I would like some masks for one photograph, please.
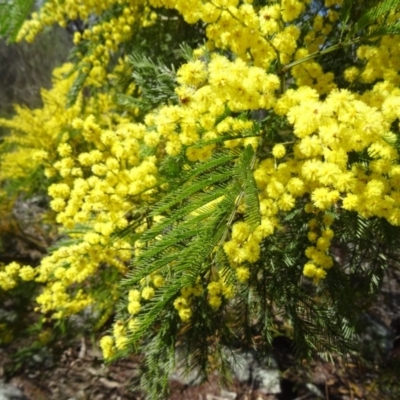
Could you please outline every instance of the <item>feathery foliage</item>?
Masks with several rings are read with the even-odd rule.
[[[18,32],[30,13],[34,4],[34,0],[3,0],[0,4],[0,38],[7,38],[11,42],[15,41]]]

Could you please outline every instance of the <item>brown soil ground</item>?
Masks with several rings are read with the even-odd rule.
[[[83,337],[81,341],[63,349],[58,355],[50,353],[31,354],[17,371],[11,372],[13,351],[11,347],[0,349],[0,378],[21,390],[28,400],[142,400],[146,396],[139,390],[132,390],[132,386],[139,382],[141,368],[140,359],[137,355],[108,366],[104,365],[99,347]],[[316,399],[335,400],[398,400],[400,395],[399,370],[390,366],[366,365],[355,361],[345,360],[338,357],[334,363],[325,362],[317,358],[309,365],[293,364],[281,372],[281,384],[282,392],[278,395],[274,395],[257,392],[250,384],[239,384],[236,380],[227,388],[223,389],[218,385],[218,376],[212,375],[209,381],[201,385],[188,387],[177,381],[170,381],[171,392],[169,400],[311,400]]]

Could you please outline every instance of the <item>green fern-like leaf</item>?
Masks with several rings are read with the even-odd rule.
[[[341,5],[340,19],[342,23],[342,25],[344,28],[347,24],[349,20],[351,14],[351,10],[353,5],[353,0],[344,0],[342,6]]]
[[[88,76],[88,72],[85,72],[81,69],[79,72],[78,76],[75,80],[70,89],[67,96],[67,107],[70,107],[75,104],[76,101],[84,86]]]
[[[369,34],[365,36],[365,39],[372,39],[378,37],[380,37],[386,35],[400,35],[400,22],[396,22],[391,24],[387,24],[380,26],[374,27]]]
[[[261,221],[259,202],[259,195],[258,190],[252,171],[254,166],[255,156],[253,148],[249,145],[243,153],[239,163],[237,165],[237,173],[243,186],[243,196],[245,208],[245,212],[244,217],[246,222],[253,228],[259,225]]]
[[[184,167],[181,179],[177,179],[172,190],[151,211],[150,218],[160,220],[141,235],[140,240],[145,246],[141,253],[134,259],[132,272],[124,282],[124,286],[130,288],[156,272],[171,278],[165,287],[157,289],[155,296],[143,306],[136,318],[138,327],[129,339],[133,343],[137,343],[157,326],[159,322],[176,317],[172,305],[182,288],[191,287],[195,285],[199,277],[205,278],[217,271],[229,282],[233,283],[235,279],[222,246],[225,242],[239,207],[238,199],[243,198],[245,205],[250,211],[245,213],[245,218],[253,225],[259,223],[259,212],[254,212],[254,208],[258,208],[258,192],[252,176],[252,169],[255,163],[255,152],[250,146],[240,152],[222,151],[214,155],[210,160]],[[188,371],[196,367],[203,378],[207,377],[210,349],[207,337],[212,337],[219,329],[221,338],[233,335],[228,326],[217,323],[215,311],[208,313],[209,307],[206,302],[203,307],[193,310],[193,319],[187,327],[185,336],[186,350],[191,354],[190,360],[185,367]],[[156,376],[158,367],[154,364],[154,369],[150,368],[145,383],[154,390],[149,376]],[[159,344],[161,339],[156,328],[153,340]],[[216,342],[214,351],[222,351]],[[221,368],[225,368],[227,363],[221,363]]]
[[[392,10],[400,6],[400,0],[385,0],[379,2],[376,6],[369,9],[365,11],[354,25],[353,32],[358,32],[373,24],[377,22],[380,17],[385,16]]]
[[[173,66],[168,67],[160,61],[154,61],[142,54],[135,53],[129,56],[128,62],[132,66],[133,70],[132,76],[135,82],[141,90],[140,96],[136,99],[132,98],[129,100],[131,104],[141,108],[145,113],[161,104],[169,104],[174,98],[177,102],[177,97],[174,91],[175,85],[175,71]]]
[[[24,22],[27,18],[32,9],[34,2],[33,0],[15,0],[11,1],[4,1],[0,3],[0,38],[3,37],[7,38],[9,42],[14,42],[21,27]]]

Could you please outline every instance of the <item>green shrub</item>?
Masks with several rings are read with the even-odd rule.
[[[190,370],[197,366],[205,379],[214,367],[226,372],[229,363],[225,345],[238,340],[245,346],[255,346],[254,335],[259,336],[258,349],[268,348],[277,332],[290,332],[299,357],[345,351],[351,342],[359,312],[379,289],[385,270],[394,266],[400,237],[399,90],[398,2],[304,1],[173,0],[123,1],[47,3],[20,28],[17,38],[31,41],[44,27],[56,23],[75,26],[73,60],[56,71],[53,89],[43,92],[43,108],[32,110],[20,108],[15,119],[0,121],[12,131],[3,144],[0,179],[5,197],[12,182],[38,171],[51,199],[50,203],[62,238],[35,269],[13,263],[1,270],[0,285],[5,291],[17,285],[20,279],[33,280],[44,287],[36,300],[38,310],[56,319],[64,319],[89,307],[99,315],[98,326],[116,312],[114,329],[100,341],[107,360],[138,351],[144,352],[147,368],[141,383],[151,398],[164,398],[169,376],[177,361]],[[182,352],[176,361],[177,342]]]

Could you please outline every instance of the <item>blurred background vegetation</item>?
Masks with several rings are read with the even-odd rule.
[[[50,88],[53,69],[67,60],[72,44],[71,34],[66,30],[59,27],[51,27],[44,32],[32,43],[9,43],[4,39],[0,39],[0,118],[9,118],[14,114],[13,106],[16,104],[34,109],[42,106],[40,94],[41,88]],[[9,215],[7,204],[1,204],[0,209],[2,216],[0,220],[0,261],[7,258],[7,251],[11,246],[15,248],[15,239],[26,237],[16,222],[15,215]],[[7,132],[6,128],[0,127],[0,143]],[[27,221],[28,225],[32,221]]]
[[[13,112],[13,104],[19,104],[27,106],[31,108],[41,107],[40,88],[49,88],[51,85],[51,74],[54,67],[61,64],[67,59],[72,43],[71,35],[66,30],[59,27],[53,27],[42,34],[32,43],[25,42],[8,44],[5,40],[0,39],[0,117],[9,117]],[[5,133],[0,130],[0,134]]]
[[[72,35],[66,30],[59,27],[52,27],[47,30],[32,43],[7,43],[5,39],[0,39],[0,118],[10,118],[14,113],[13,105],[18,104],[33,109],[41,107],[42,103],[40,94],[41,88],[50,88],[53,69],[67,60],[72,44]],[[26,202],[20,201],[15,205],[8,208],[8,204],[0,203],[0,263],[6,263],[15,258],[17,251],[22,261],[38,260],[43,256],[41,249],[37,247],[42,238],[38,240],[36,230],[41,224],[39,220],[41,215],[41,199],[32,199]],[[0,300],[2,306],[0,310],[0,344],[6,343],[14,339],[18,331],[26,335],[26,326],[35,322],[27,318],[32,309],[28,306],[34,287],[24,287],[16,293],[2,293]],[[0,126],[0,144],[6,134],[7,129]]]

